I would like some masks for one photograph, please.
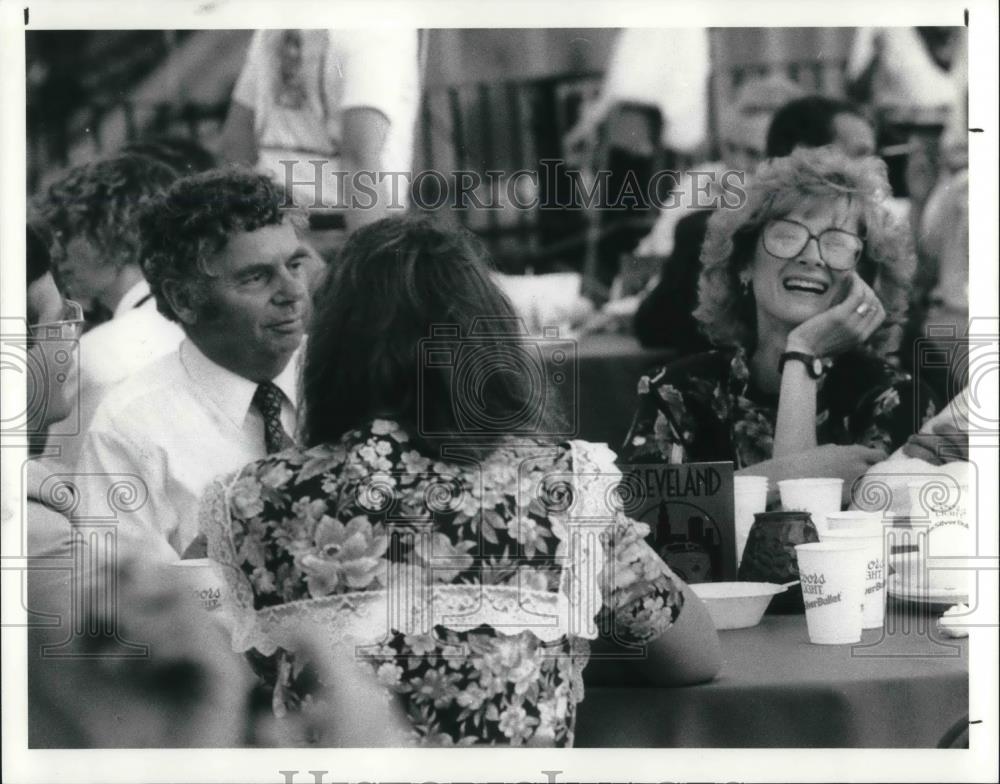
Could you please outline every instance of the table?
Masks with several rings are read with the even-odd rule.
[[[577,412],[577,438],[606,444],[617,451],[625,438],[638,402],[636,389],[639,378],[645,372],[667,361],[671,355],[668,350],[643,348],[634,336],[623,334],[590,334],[577,339],[578,385],[573,390],[566,384],[560,390],[560,401],[569,414],[570,406]]]
[[[968,640],[948,640],[919,633],[934,629],[920,626],[928,616],[891,606],[884,632],[866,631],[859,646],[816,646],[808,642],[804,615],[767,615],[757,628],[720,632],[724,666],[713,682],[687,688],[588,687],[577,718],[576,747],[833,748],[934,748],[950,728],[968,714]]]

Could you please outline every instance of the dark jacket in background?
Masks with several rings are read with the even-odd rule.
[[[700,274],[700,253],[707,231],[707,222],[713,211],[705,209],[683,217],[676,226],[674,249],[663,265],[660,282],[642,302],[636,314],[634,325],[636,336],[645,347],[669,347],[684,355],[695,354],[710,350],[712,346],[706,337],[700,332],[698,323],[692,315],[698,304],[698,281]]]

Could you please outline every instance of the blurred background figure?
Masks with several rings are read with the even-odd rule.
[[[62,569],[29,569],[29,610],[59,619],[55,625],[28,628],[28,741],[31,748],[168,748],[244,746],[252,733],[251,717],[246,708],[250,678],[239,657],[230,652],[222,627],[212,620],[164,567],[152,567],[133,557],[123,562],[104,552],[105,559],[90,565],[90,542],[82,536],[59,553],[51,551],[36,553],[37,565],[61,563]],[[71,601],[76,591],[108,601]]]
[[[169,566],[147,564],[140,558],[92,560],[87,536],[78,536],[61,551],[48,550],[34,553],[38,568],[28,570],[28,611],[59,620],[55,625],[28,627],[28,742],[30,748],[221,748],[264,746],[388,747],[407,745],[406,719],[369,672],[348,657],[316,656],[325,688],[308,710],[276,722],[270,713],[251,710],[252,674],[243,657],[232,652],[225,623],[216,615],[203,609]],[[301,649],[321,651],[318,636],[305,632]],[[88,598],[73,600],[73,591]]]
[[[38,211],[54,229],[62,252],[57,271],[61,286],[97,320],[80,340],[79,383],[70,386],[80,391],[73,403],[78,406],[79,432],[59,438],[60,462],[71,467],[78,457],[80,442],[100,401],[109,389],[144,366],[175,350],[183,337],[182,330],[159,313],[140,264],[135,216],[146,200],[170,185],[178,176],[178,170],[157,159],[140,154],[128,153],[72,168],[50,186],[38,201]],[[182,166],[182,155],[165,156]]]
[[[350,177],[358,172],[411,172],[412,166],[414,125],[420,92],[416,30],[356,31],[332,30],[260,30],[255,33],[233,93],[220,144],[221,155],[235,162],[253,165],[290,191],[297,205],[309,207],[348,207],[355,196],[367,203],[371,197],[355,190]],[[370,184],[379,195],[369,209],[348,209],[345,216],[349,230],[382,217],[394,196],[391,180]],[[408,200],[405,187],[395,194],[396,209],[404,209]],[[333,173],[339,171],[348,173],[343,183]]]
[[[50,249],[51,239],[45,229],[36,224],[28,224],[26,228],[26,310],[28,329],[27,354],[27,366],[34,371],[24,373],[27,386],[26,397],[29,407],[27,429],[33,433],[44,434],[48,426],[65,418],[70,412],[74,402],[70,393],[73,387],[69,380],[73,370],[65,361],[58,361],[48,356],[79,338],[83,325],[83,311],[79,304],[64,298],[56,283],[52,268]],[[45,448],[44,436],[32,441],[31,453],[37,455]],[[58,383],[59,374],[65,374],[63,383]],[[71,362],[75,352],[69,352]]]
[[[957,27],[862,28],[856,31],[847,69],[849,94],[870,105],[877,122],[879,149],[888,165],[898,213],[908,218],[917,253],[917,271],[913,282],[910,317],[901,352],[903,365],[920,376],[947,400],[963,387],[965,362],[959,360],[948,364],[953,368],[921,366],[919,340],[927,337],[927,327],[935,327],[942,346],[963,355],[969,351],[964,337],[968,326],[968,232],[967,199],[968,69],[967,30]]]
[[[963,27],[917,27],[861,28],[856,31],[847,65],[848,92],[854,99],[871,105],[882,122],[894,123],[936,116],[940,111],[949,114],[959,111],[965,99],[968,84],[966,31]]]
[[[621,255],[632,250],[653,221],[653,209],[647,200],[646,186],[658,165],[670,164],[670,154],[695,152],[706,141],[709,62],[709,43],[707,29],[686,29],[623,29],[617,36],[597,99],[584,107],[577,123],[568,131],[564,143],[571,160],[597,171],[611,171],[607,184],[610,199],[615,200],[632,178],[641,194],[638,200],[627,196],[609,210],[591,213],[601,234],[594,273],[600,286],[609,287],[618,270]],[[662,67],[668,57],[671,67]]]
[[[70,168],[35,201],[41,216],[52,229],[63,252],[57,262],[56,273],[64,289],[83,306],[89,317],[89,327],[127,311],[147,295],[139,263],[133,217],[144,199],[159,192],[177,178],[177,172],[160,161],[140,155],[122,155]]]
[[[768,129],[775,112],[804,93],[801,88],[780,75],[774,74],[764,79],[754,78],[741,85],[732,104],[723,107],[718,125],[720,160],[697,163],[690,169],[710,175],[696,184],[686,172],[681,172],[684,183],[678,183],[679,203],[668,209],[661,209],[652,230],[639,243],[634,252],[635,256],[669,256],[674,250],[678,224],[692,212],[704,209],[710,205],[695,202],[695,188],[709,184],[710,192],[700,197],[702,201],[719,195],[719,178],[724,171],[750,172],[766,155]]]
[[[871,108],[877,125],[879,146],[889,165],[890,180],[895,196],[909,198],[921,209],[935,181],[940,138],[943,130],[956,115],[964,114],[968,87],[967,35],[963,27],[900,27],[896,28],[861,28],[856,31],[846,70],[848,96]]]

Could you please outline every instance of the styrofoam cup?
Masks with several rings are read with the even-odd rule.
[[[736,548],[736,560],[738,569],[745,548],[750,530],[754,522],[754,514],[766,512],[768,485],[768,478],[764,476],[735,476],[734,481],[734,524]]]
[[[180,583],[187,589],[198,604],[207,611],[220,610],[223,606],[223,602],[226,590],[225,578],[218,563],[208,558],[180,560],[173,562],[169,565],[175,569]]]
[[[778,481],[782,507],[786,511],[799,510],[809,512],[817,532],[821,532],[826,527],[826,515],[841,511],[841,501],[843,478],[801,478]]]
[[[886,597],[886,583],[885,550],[883,531],[880,525],[870,526],[865,527],[827,530],[821,536],[822,542],[832,542],[859,543],[865,545],[865,579],[863,600],[862,629],[882,628],[884,624]]]
[[[954,590],[967,595],[969,590],[968,572],[963,574],[961,565],[973,552],[973,533],[975,522],[975,499],[970,493],[970,484],[943,477],[908,483],[911,501],[911,527],[926,529],[926,536],[919,547],[924,566],[929,572],[928,576],[935,586],[946,584]]]
[[[860,641],[862,629],[862,605],[864,588],[866,547],[863,543],[838,541],[795,545],[810,642],[817,644],[852,644]]]
[[[883,521],[883,514],[879,512],[849,511],[828,513],[825,518],[826,530],[841,530],[873,527],[881,529]]]

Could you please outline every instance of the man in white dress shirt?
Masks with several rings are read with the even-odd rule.
[[[198,532],[198,506],[202,492],[212,479],[289,445],[296,426],[297,353],[310,316],[309,273],[314,260],[310,249],[301,241],[291,219],[279,207],[284,197],[266,177],[243,170],[208,172],[177,181],[164,196],[153,202],[140,218],[143,268],[160,312],[180,325],[186,336],[178,350],[143,369],[111,391],[101,403],[85,438],[78,468],[82,497],[78,516],[116,518],[121,526],[139,526],[160,536],[162,559],[172,559],[183,553]]]
[[[126,154],[74,167],[49,187],[39,206],[65,250],[56,270],[63,286],[88,312],[110,312],[111,319],[91,329],[80,340],[80,358],[75,367],[79,381],[71,380],[67,387],[78,389],[77,413],[71,413],[72,426],[55,429],[66,434],[50,438],[49,447],[60,447],[59,462],[68,467],[77,463],[82,439],[100,401],[109,389],[141,368],[175,350],[185,335],[178,325],[159,313],[140,267],[135,217],[145,200],[164,191],[179,175],[171,166],[144,155]]]

